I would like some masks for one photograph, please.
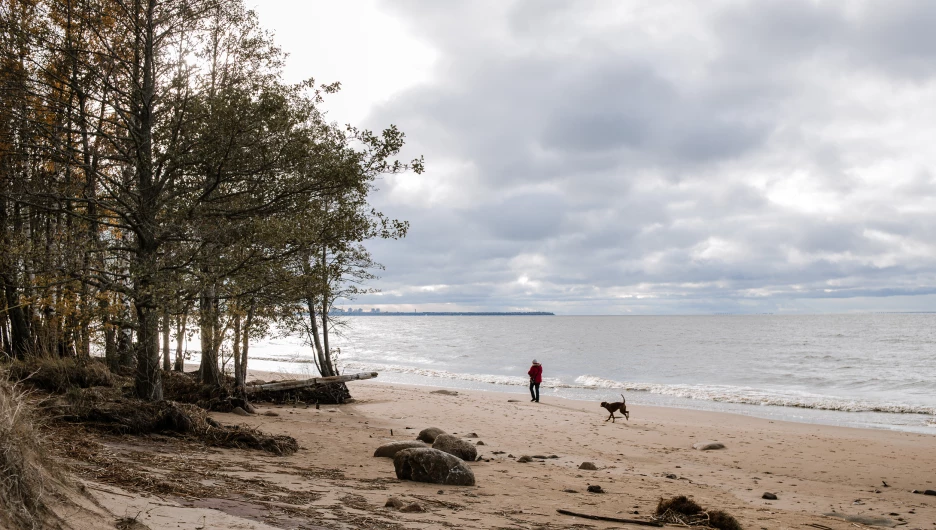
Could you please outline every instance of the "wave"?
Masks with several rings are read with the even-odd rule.
[[[641,392],[687,399],[760,406],[776,406],[833,411],[936,415],[936,407],[930,406],[893,403],[880,403],[814,394],[777,391],[765,391],[754,388],[724,385],[662,384],[628,382],[613,380],[590,375],[582,375],[569,382],[556,378],[544,378],[543,387],[560,389],[611,390],[630,392]],[[419,376],[437,379],[443,379],[508,386],[528,386],[528,377],[488,374],[458,373],[445,370],[377,363],[364,363],[357,361],[345,361],[340,363],[344,371],[379,371]],[[302,364],[313,363],[309,358],[258,357],[254,360],[259,360]]]
[[[708,385],[657,384],[649,383],[631,383],[605,379],[594,376],[581,376],[574,380],[585,388],[619,389],[629,391],[639,391],[690,399],[762,406],[775,406],[850,412],[871,412],[936,415],[936,407],[931,406],[890,403],[877,403],[868,401],[811,394],[785,394],[778,392],[768,392],[747,387]]]

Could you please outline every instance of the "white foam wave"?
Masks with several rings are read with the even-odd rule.
[[[936,407],[891,403],[879,403],[813,394],[785,394],[778,392],[768,392],[747,387],[708,385],[653,384],[649,383],[632,383],[609,380],[594,376],[580,376],[574,381],[586,388],[619,389],[633,391],[641,391],[690,399],[764,406],[776,406],[852,412],[876,412],[910,414],[936,414]]]
[[[873,412],[936,415],[936,407],[891,403],[881,403],[804,393],[798,394],[775,391],[769,392],[748,387],[706,385],[638,383],[612,380],[590,375],[578,376],[571,384],[556,378],[544,378],[543,387],[562,389],[605,389],[622,391],[643,392],[689,399],[763,406],[776,406],[835,411],[858,412]],[[487,374],[457,373],[443,370],[388,364],[347,361],[341,363],[343,372],[364,371],[379,371],[413,375],[431,378],[444,379],[508,386],[527,386],[528,377]],[[283,359],[285,358],[256,358],[261,360],[303,364],[314,362],[307,358]]]

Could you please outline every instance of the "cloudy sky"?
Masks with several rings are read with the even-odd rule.
[[[373,202],[387,214],[412,222],[406,240],[369,245],[386,269],[374,285],[384,291],[349,304],[390,310],[546,310],[561,314],[786,313],[936,310],[936,12],[933,1],[663,1],[659,0],[325,1],[256,0],[261,21],[289,53],[288,76],[341,82],[345,89],[325,105],[333,119],[376,128],[396,123],[409,137],[406,156],[425,155],[427,173],[385,177]]]

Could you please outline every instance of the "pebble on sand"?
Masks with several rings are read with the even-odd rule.
[[[693,444],[692,448],[700,451],[717,450],[724,449],[727,447],[725,445],[719,442],[710,441],[708,442],[701,442]]]

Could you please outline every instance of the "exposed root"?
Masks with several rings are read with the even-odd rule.
[[[258,449],[278,455],[288,455],[298,451],[298,444],[293,437],[282,435],[268,435],[246,426],[224,426],[210,418],[207,411],[194,405],[170,401],[148,402],[132,399],[112,399],[85,391],[83,398],[78,400],[78,404],[68,403],[62,404],[58,414],[65,421],[83,424],[96,429],[115,434],[130,434],[135,435],[155,433],[184,435],[195,438],[210,446]]]

